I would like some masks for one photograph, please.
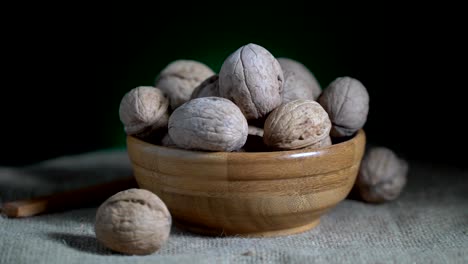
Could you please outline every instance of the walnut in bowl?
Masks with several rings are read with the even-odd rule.
[[[365,134],[362,129],[349,140],[333,145],[317,149],[307,149],[267,152],[205,152],[164,147],[145,142],[133,136],[127,136],[127,150],[133,167],[134,175],[140,187],[152,191],[162,199],[171,213],[175,225],[196,233],[212,235],[270,236],[286,235],[303,232],[316,226],[319,222],[320,216],[335,206],[347,196],[354,184],[363,154],[365,145]]]

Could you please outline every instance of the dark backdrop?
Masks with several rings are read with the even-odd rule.
[[[159,12],[138,13],[110,11],[101,13],[71,15],[67,13],[39,15],[33,11],[22,16],[22,24],[13,19],[3,27],[3,43],[7,45],[2,54],[5,67],[1,111],[2,124],[0,165],[19,166],[66,154],[74,154],[106,148],[125,148],[125,136],[118,117],[118,106],[124,93],[139,85],[152,85],[158,72],[171,61],[178,59],[194,59],[205,63],[218,72],[225,57],[241,46],[251,42],[267,48],[273,55],[293,58],[305,64],[316,76],[323,88],[336,77],[347,75],[359,79],[368,89],[370,96],[370,111],[365,128],[369,142],[390,147],[406,158],[466,167],[467,160],[463,150],[467,148],[464,125],[466,108],[465,97],[461,93],[465,88],[461,49],[462,21],[457,16],[437,17],[432,15],[418,16],[393,13],[370,16],[343,16],[331,12],[318,15],[300,7],[292,11],[288,10],[236,13],[207,11],[203,13],[175,15],[175,10],[159,9]],[[159,15],[165,11],[174,15],[164,18]]]

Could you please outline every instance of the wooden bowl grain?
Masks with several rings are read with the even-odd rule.
[[[346,198],[354,184],[364,151],[366,138],[364,130],[360,130],[354,137],[344,142],[316,150],[302,150],[252,153],[240,152],[202,152],[163,147],[148,143],[131,136],[127,136],[127,149],[133,168],[135,178],[140,187],[152,191],[166,203],[176,225],[182,228],[196,233],[210,235],[234,235],[260,237],[286,235],[304,232],[318,225],[320,216]]]

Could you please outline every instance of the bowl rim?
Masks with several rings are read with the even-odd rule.
[[[314,149],[307,149],[285,150],[274,151],[256,152],[226,152],[206,151],[190,150],[171,147],[167,147],[160,145],[154,144],[143,140],[131,135],[127,135],[127,146],[129,143],[129,141],[134,141],[152,148],[158,148],[162,150],[170,151],[174,153],[199,155],[210,156],[210,155],[217,156],[221,155],[240,156],[238,157],[252,155],[258,157],[275,157],[280,155],[295,156],[307,156],[320,155],[320,153],[327,151],[337,151],[365,138],[365,131],[361,128],[351,137],[344,141],[339,143],[330,145],[325,147]]]

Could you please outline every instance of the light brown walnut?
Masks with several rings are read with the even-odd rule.
[[[176,60],[167,65],[160,73],[156,79],[155,86],[161,89],[166,94],[167,94],[170,100],[170,105],[173,111],[175,109],[190,99],[193,91],[198,85],[209,77],[215,74],[210,68],[203,63],[191,60]]]
[[[169,114],[168,113],[168,108],[169,102],[167,98],[160,89],[153,87],[145,86],[141,86],[133,89],[124,95],[120,103],[119,112],[120,119],[124,126],[125,131],[127,135],[137,135],[143,138],[148,135],[159,129],[168,127],[167,126]]]
[[[322,107],[316,101],[299,99],[282,105],[274,110],[268,117],[265,122],[263,139],[265,144],[270,147],[276,149],[298,149],[308,147],[318,143],[328,137],[331,127],[331,123],[328,115]]]
[[[369,96],[367,91],[363,84],[358,80],[348,77],[341,77],[334,80],[323,92],[319,98],[318,101],[328,113],[333,125],[330,134],[334,137],[342,137],[351,136],[364,126],[367,119],[369,108]]]
[[[238,107],[232,101],[219,97],[205,97],[193,99],[176,109],[169,118],[169,134],[174,143],[180,148],[187,149],[214,151],[234,151],[239,149],[245,144],[248,133],[248,126],[247,121]]]
[[[171,216],[166,206],[160,198],[151,192],[143,189],[129,189],[117,193],[106,200],[97,210],[95,224],[95,231],[97,240],[108,248],[121,253],[133,255],[141,255],[150,254],[161,248],[168,239],[171,227]]]
[[[233,53],[224,61],[219,74],[219,95],[232,101],[237,105],[248,120],[261,118],[268,115],[274,109],[280,105],[282,100],[283,73],[281,67],[275,57],[267,49],[255,44],[248,44],[240,48]]]
[[[191,99],[205,97],[213,97],[211,96],[219,97],[219,76],[217,75],[213,75],[204,81],[198,86],[195,88],[191,96]]]
[[[283,98],[282,102],[285,103],[298,99],[315,100],[318,98],[321,92],[321,88],[319,83],[313,74],[306,66],[299,62],[288,58],[279,58],[277,59],[281,66],[283,73],[284,77],[283,90]]]
[[[394,200],[399,196],[406,184],[407,179],[408,165],[406,161],[397,157],[397,155],[390,149],[383,147],[372,147],[367,150],[363,159],[362,160],[358,176],[356,180],[355,186],[361,198],[368,202],[376,203]]]

